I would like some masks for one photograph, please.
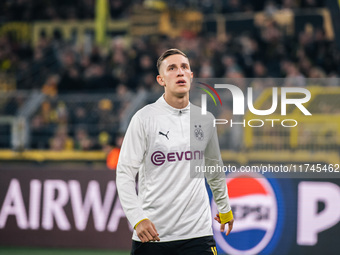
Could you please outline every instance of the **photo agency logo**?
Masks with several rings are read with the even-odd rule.
[[[298,121],[295,119],[270,118],[269,115],[274,114],[280,105],[281,110],[280,112],[280,116],[287,116],[287,106],[290,105],[299,109],[299,110],[304,116],[312,115],[303,104],[307,103],[311,98],[311,93],[307,88],[295,87],[271,87],[271,105],[269,109],[255,109],[255,102],[253,87],[247,87],[247,95],[245,96],[242,90],[235,85],[229,84],[215,84],[214,87],[208,84],[201,82],[196,82],[201,85],[206,87],[205,88],[199,87],[205,93],[201,94],[201,115],[207,115],[207,95],[209,95],[217,108],[218,105],[214,96],[215,95],[219,101],[222,108],[223,104],[221,97],[222,94],[217,92],[216,89],[226,89],[232,95],[232,112],[233,116],[244,116],[246,113],[245,109],[248,108],[249,112],[254,116],[262,116],[258,118],[238,120],[218,118],[213,120],[213,126],[230,124],[230,127],[237,126],[262,127],[266,124],[272,127],[280,123],[282,127],[294,127],[298,125]],[[269,118],[264,118],[263,116],[267,116]],[[278,103],[280,98],[280,104]]]

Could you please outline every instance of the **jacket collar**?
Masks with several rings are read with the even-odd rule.
[[[181,109],[172,107],[172,106],[167,103],[164,98],[164,93],[157,101],[158,103],[168,111],[172,113],[177,114],[185,113],[189,112],[190,108],[190,103],[191,105],[190,101],[187,106]]]

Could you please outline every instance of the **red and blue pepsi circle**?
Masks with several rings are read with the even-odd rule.
[[[275,233],[278,221],[278,202],[273,188],[270,182],[263,176],[259,174],[254,174],[234,173],[227,176],[227,181],[229,197],[235,220],[234,226],[232,232],[227,236],[220,231],[220,224],[214,220],[213,225],[214,236],[219,248],[229,254],[259,254],[269,245]],[[212,213],[214,217],[218,211],[216,205],[212,200]]]

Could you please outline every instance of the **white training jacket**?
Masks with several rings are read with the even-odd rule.
[[[216,130],[212,125],[213,116],[209,113],[205,118],[200,113],[200,108],[189,103],[185,109],[177,109],[169,106],[162,95],[155,103],[147,105],[136,113],[132,119],[125,135],[120,154],[117,169],[117,187],[121,204],[129,222],[133,226],[143,219],[148,218],[154,223],[161,242],[188,239],[205,236],[212,235],[212,217],[210,209],[209,199],[205,184],[204,174],[198,170],[198,166],[210,165],[214,166],[222,164]],[[226,213],[230,211],[229,199],[224,174],[222,173],[223,178],[210,175],[206,177],[214,196],[219,212]],[[134,229],[132,240],[140,241]],[[136,184],[135,179],[138,172],[138,196],[136,192]]]

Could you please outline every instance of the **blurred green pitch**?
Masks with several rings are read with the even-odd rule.
[[[103,250],[91,250],[69,249],[65,249],[43,248],[34,248],[14,247],[0,247],[0,254],[3,255],[129,255],[129,251],[123,251]]]

